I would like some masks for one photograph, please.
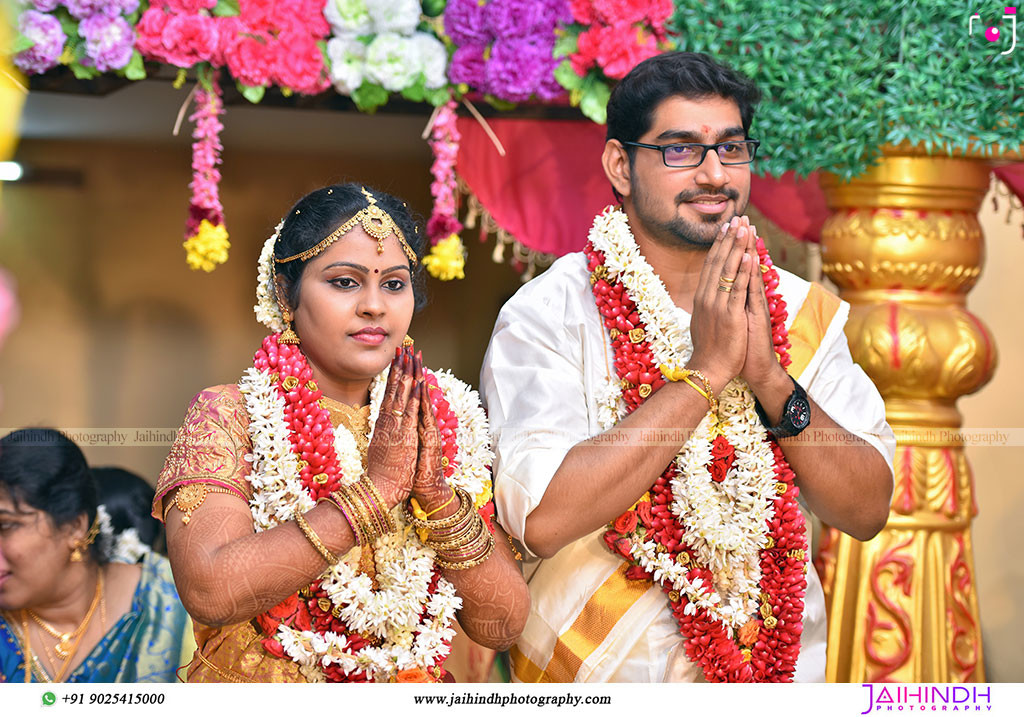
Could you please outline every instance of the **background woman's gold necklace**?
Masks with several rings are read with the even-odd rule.
[[[33,659],[27,616],[32,618],[45,632],[58,640],[58,644],[54,648],[55,655],[63,661],[63,665],[52,681],[62,682],[73,659],[77,652],[85,632],[97,608],[101,603],[105,603],[103,592],[103,575],[101,567],[98,576],[95,594],[88,610],[83,620],[77,628],[71,633],[61,633],[28,609],[23,610],[22,622],[22,630],[25,643],[26,677],[26,682],[29,682],[29,668]],[[50,656],[46,655],[48,662]],[[51,668],[55,666],[51,663]]]

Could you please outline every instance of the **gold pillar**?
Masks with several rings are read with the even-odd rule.
[[[976,509],[971,471],[964,453],[957,399],[984,386],[996,366],[996,349],[989,330],[966,307],[966,295],[978,279],[984,256],[983,235],[976,215],[989,186],[990,164],[980,159],[923,156],[892,151],[871,170],[847,184],[828,174],[821,180],[832,213],[822,231],[822,268],[852,307],[846,333],[854,360],[869,374],[885,400],[888,420],[896,433],[895,486],[888,524],[878,536],[865,544],[827,527],[821,559],[829,614],[827,680],[842,682],[984,682],[980,625],[970,527]]]

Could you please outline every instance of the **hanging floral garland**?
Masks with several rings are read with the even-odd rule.
[[[427,225],[427,234],[432,246],[431,252],[423,258],[423,264],[431,275],[441,280],[464,279],[465,249],[459,234],[464,227],[458,218],[458,181],[455,170],[461,136],[457,126],[456,103],[453,99],[437,108],[433,119],[429,141],[434,157],[431,168],[432,180],[430,188],[434,202],[432,212]]]
[[[461,601],[434,565],[434,552],[423,545],[415,531],[405,530],[403,512],[392,511],[400,530],[379,539],[373,547],[374,577],[361,573],[360,550],[353,550],[310,585],[257,618],[266,636],[262,642],[270,653],[294,660],[308,681],[440,681],[453,634],[452,622]],[[314,507],[316,499],[358,480],[363,470],[355,438],[345,427],[333,428],[307,361],[297,346],[278,343],[278,333],[267,337],[239,384],[246,403],[253,445],[251,481],[254,493],[251,508],[257,530],[266,530]],[[493,515],[489,467],[493,460],[486,420],[476,392],[447,372],[425,374],[442,441],[442,466],[447,483],[474,496],[475,505],[490,528]],[[387,369],[371,383],[367,441],[371,439],[387,380]]]
[[[220,172],[217,168],[221,161],[222,146],[220,136],[223,126],[219,118],[223,111],[218,71],[200,74],[200,82],[195,91],[196,108],[190,119],[195,125],[193,133],[191,195],[186,226],[184,247],[188,264],[194,270],[212,271],[227,260],[230,246],[219,195]]]
[[[626,575],[633,579],[653,579],[666,592],[690,660],[700,665],[707,680],[738,682],[791,681],[800,647],[807,543],[793,474],[780,448],[760,422],[751,390],[741,379],[735,379],[722,391],[717,412],[709,412],[648,494],[611,524],[603,537],[609,548],[632,564]],[[680,326],[668,291],[639,251],[622,210],[611,207],[596,218],[585,250],[596,303],[612,338],[618,382],[609,381],[599,401],[601,428],[608,430],[666,383],[661,367],[682,367],[693,353],[688,329]],[[785,301],[777,294],[778,276],[760,239],[757,248],[768,295],[774,347],[784,368],[789,364]]]

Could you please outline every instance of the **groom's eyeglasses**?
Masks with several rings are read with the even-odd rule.
[[[727,141],[713,144],[689,143],[658,145],[623,141],[623,145],[652,149],[660,151],[665,165],[674,168],[690,168],[700,166],[703,162],[709,150],[714,150],[718,155],[719,159],[723,165],[739,165],[751,163],[756,155],[756,151],[760,143],[753,139]]]

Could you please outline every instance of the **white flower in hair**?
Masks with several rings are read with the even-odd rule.
[[[258,262],[258,279],[256,292],[257,302],[253,309],[259,322],[274,332],[283,332],[286,327],[276,297],[276,288],[274,284],[274,251],[276,242],[284,223],[283,219],[275,228],[275,232],[264,244]]]

